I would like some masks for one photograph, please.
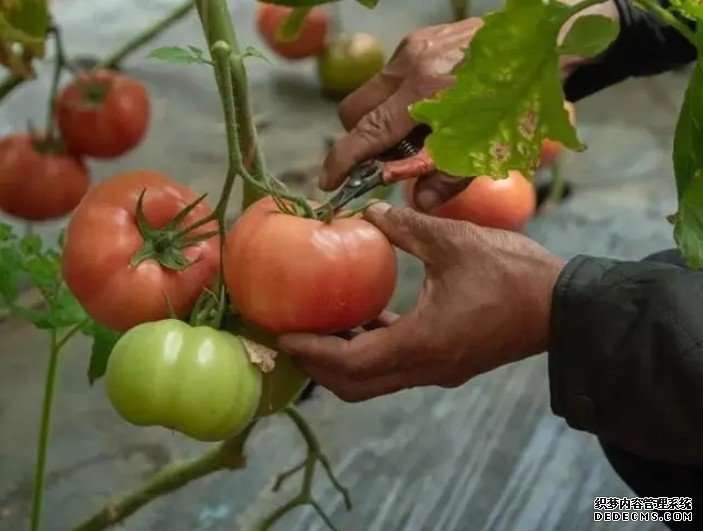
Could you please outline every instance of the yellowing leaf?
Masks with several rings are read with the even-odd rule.
[[[584,149],[571,125],[563,104],[564,96],[558,72],[559,51],[557,41],[560,29],[573,12],[569,7],[555,0],[508,0],[503,9],[488,16],[469,47],[464,61],[456,70],[456,84],[433,99],[413,104],[411,111],[414,118],[431,126],[433,132],[425,142],[439,169],[456,176],[468,177],[485,174],[498,178],[507,177],[509,170],[519,170],[527,177],[531,176],[538,164],[542,139],[551,138],[574,150]]]

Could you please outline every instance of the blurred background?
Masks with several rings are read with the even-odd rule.
[[[630,492],[608,466],[594,437],[571,430],[550,412],[546,356],[540,356],[475,379],[456,390],[418,389],[356,405],[345,404],[320,388],[301,409],[316,430],[340,478],[351,490],[355,507],[349,514],[325,478],[319,474],[315,492],[341,529],[351,531],[422,530],[585,530],[613,524],[593,524],[593,499],[598,496],[623,496]],[[577,104],[578,130],[589,149],[581,154],[565,154],[561,162],[564,175],[575,187],[567,201],[530,221],[525,230],[528,235],[566,259],[580,253],[634,259],[673,245],[670,226],[664,218],[676,209],[670,156],[674,126],[688,73],[682,72],[623,83]],[[101,382],[88,386],[89,342],[79,337],[62,358],[49,457],[44,519],[46,530],[68,530],[111,497],[129,489],[169,461],[197,455],[208,447],[161,428],[143,429],[126,424],[108,405]],[[217,196],[225,172],[226,150],[222,114],[211,71],[205,66],[177,66],[145,57],[152,48],[169,45],[204,45],[197,16],[193,13],[126,60],[124,70],[145,83],[152,99],[152,118],[145,142],[126,156],[110,162],[89,162],[93,183],[125,169],[153,168],[197,189]],[[247,470],[210,476],[144,508],[125,522],[125,530],[243,530],[297,491],[296,481],[276,494],[270,493],[273,475],[297,463],[304,452],[302,441],[285,417],[266,419],[249,440]],[[335,102],[322,97],[314,61],[287,62],[267,52],[273,63],[248,60],[254,108],[270,170],[288,182],[313,194],[315,176],[328,140],[340,134]],[[0,530],[26,529],[46,360],[46,334],[0,317]],[[178,3],[167,0],[53,0],[52,11],[63,32],[68,56],[107,55]],[[374,11],[347,0],[333,7],[345,31],[375,34],[389,55],[403,36],[419,27],[452,20],[450,0],[382,0]],[[24,129],[29,121],[43,123],[53,50],[38,67],[39,79],[17,89],[0,105],[0,136]],[[230,2],[241,45],[266,48],[255,28],[255,1],[239,0]],[[401,255],[401,277],[393,306],[400,311],[411,306],[423,275],[418,262]],[[277,529],[314,531],[325,527],[310,510],[300,509],[282,521]],[[53,240],[66,222],[62,220],[33,226],[31,230]],[[472,6],[475,15],[496,8],[498,1],[479,1]],[[662,529],[654,524],[629,523],[617,529]],[[27,226],[0,213],[0,219],[27,231]],[[391,199],[403,201],[400,189]]]

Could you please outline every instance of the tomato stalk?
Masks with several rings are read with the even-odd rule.
[[[352,503],[348,490],[340,484],[333,472],[328,458],[322,452],[318,441],[311,428],[294,407],[289,406],[284,411],[302,435],[307,445],[307,455],[304,461],[279,475],[274,483],[273,490],[277,491],[285,481],[301,470],[304,471],[303,483],[299,494],[276,510],[255,527],[255,531],[265,531],[269,529],[279,520],[291,511],[302,506],[310,506],[332,531],[336,531],[336,528],[329,517],[312,495],[312,486],[316,465],[320,463],[333,485],[343,497],[347,510],[352,509]]]
[[[37,448],[35,475],[30,527],[32,531],[39,530],[43,500],[46,458],[49,440],[50,427],[54,396],[59,354],[65,346],[81,329],[88,321],[83,321],[74,327],[60,339],[56,329],[50,330],[50,351],[49,362],[46,374],[39,440]]]
[[[170,493],[193,481],[218,471],[243,469],[246,464],[244,454],[245,444],[252,431],[254,424],[252,424],[240,434],[222,443],[212,450],[196,458],[181,462],[174,462],[153,474],[149,480],[141,487],[132,492],[108,502],[96,513],[75,527],[73,531],[96,531],[104,529],[122,521],[152,500]]]
[[[95,69],[117,69],[122,61],[136,50],[151,40],[178,21],[186,16],[191,11],[194,6],[194,0],[188,0],[177,7],[164,18],[154,24],[126,43],[119,49],[99,62]]]
[[[258,183],[267,183],[267,175],[264,158],[259,144],[249,96],[247,76],[241,56],[235,31],[226,0],[196,0],[196,4],[208,45],[211,50],[219,41],[226,43],[230,48],[231,52],[229,56],[231,81],[237,103],[235,110],[235,120],[240,150],[243,155],[243,165]],[[254,186],[250,182],[244,181],[244,199],[245,207],[267,194]],[[225,88],[218,79],[218,87],[223,103],[225,96]]]

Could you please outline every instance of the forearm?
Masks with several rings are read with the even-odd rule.
[[[609,260],[578,258],[568,265],[558,283],[554,296],[549,361],[552,408],[557,415],[563,416],[572,427],[591,432],[632,453],[658,460],[703,465],[703,370],[703,273],[687,271],[677,266],[652,263],[622,263]]]

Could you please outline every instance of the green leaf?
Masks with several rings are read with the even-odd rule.
[[[294,8],[288,17],[277,29],[274,38],[278,42],[291,42],[296,40],[300,33],[302,27],[308,15],[313,8],[311,7],[298,7]]]
[[[0,40],[22,44],[32,51],[34,55],[39,56],[43,55],[46,36],[49,20],[49,15],[47,5],[47,0],[0,0]]]
[[[265,61],[271,64],[270,59],[262,51],[255,47],[250,45],[245,48],[241,55],[241,59],[252,58],[257,58]]]
[[[119,333],[107,329],[98,325],[96,325],[86,333],[93,336],[93,343],[91,356],[87,375],[90,385],[91,385],[105,374],[108,360],[114,346],[120,337]]]
[[[378,4],[379,0],[357,0],[357,2],[364,6],[368,8],[374,8]]]
[[[563,42],[559,50],[561,54],[582,57],[595,57],[605,50],[618,35],[619,31],[619,25],[611,19],[597,15],[586,15],[576,20]]]
[[[193,46],[189,46],[188,49],[176,46],[169,46],[167,47],[162,47],[151,51],[149,57],[158,59],[178,64],[212,64],[211,61],[204,56],[204,51],[199,48]]]
[[[670,0],[671,9],[678,12],[691,20],[703,20],[703,3],[699,0]]]
[[[498,178],[507,177],[509,170],[519,170],[529,179],[539,162],[541,141],[546,137],[555,140],[574,150],[584,150],[564,108],[564,95],[558,72],[559,55],[557,41],[560,29],[572,13],[567,5],[554,0],[508,0],[503,9],[485,17],[483,25],[467,50],[465,59],[456,71],[456,84],[433,99],[417,103],[411,107],[412,116],[418,121],[429,124],[434,131],[426,141],[426,146],[440,169],[452,175],[466,177],[486,175]]]
[[[703,152],[700,148],[703,138],[703,107],[701,103],[703,96],[703,66],[699,60],[689,82],[676,130],[673,156],[678,198],[678,212],[670,218],[674,221],[674,237],[687,263],[692,267],[698,269],[703,268]]]

